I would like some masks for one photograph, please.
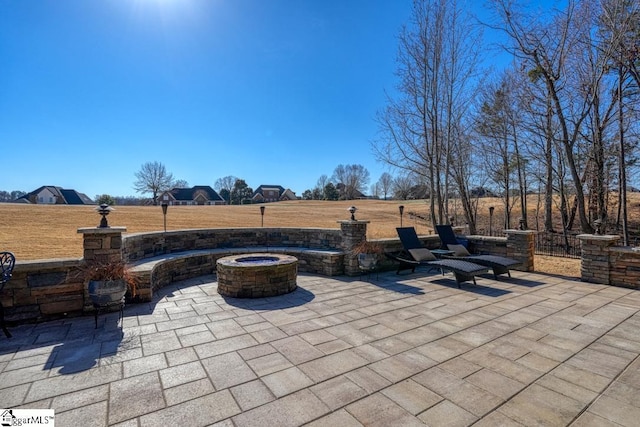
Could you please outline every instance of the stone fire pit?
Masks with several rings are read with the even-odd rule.
[[[243,254],[224,257],[217,260],[218,293],[225,296],[241,298],[257,298],[281,295],[294,291],[297,287],[297,258],[289,255],[266,253],[258,253],[254,254]]]

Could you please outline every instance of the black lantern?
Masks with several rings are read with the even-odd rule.
[[[603,230],[602,229],[603,223],[601,219],[595,219],[597,220],[593,221],[594,231],[596,235],[601,235],[603,234]]]
[[[492,233],[492,220],[495,207],[491,206],[489,208],[489,234],[491,237]]]
[[[400,227],[402,227],[403,223],[403,219],[404,205],[400,205],[399,207],[400,219]]]
[[[102,218],[98,227],[99,228],[109,228],[108,222],[106,216],[114,209],[109,206],[110,205],[105,204],[101,204],[100,206],[95,209],[101,216],[102,214]]]
[[[265,226],[264,225],[264,220],[265,206],[260,206],[261,220],[261,227]]]
[[[355,206],[350,206],[348,209],[351,215],[351,219],[352,221],[356,221],[355,217],[355,213],[357,209]]]
[[[165,233],[166,231],[166,217],[168,206],[169,205],[165,202],[164,201],[161,205],[163,215],[164,231]]]

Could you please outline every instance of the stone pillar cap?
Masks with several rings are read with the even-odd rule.
[[[510,229],[506,229],[505,228],[504,233],[517,234],[534,234],[539,233],[535,230],[528,230]]]
[[[106,234],[121,233],[126,231],[126,227],[122,226],[111,226],[109,227],[92,227],[78,228],[77,231],[78,233],[87,234]]]
[[[605,235],[585,234],[582,234],[575,236],[579,239],[599,240],[602,241],[613,241],[617,240],[621,238],[619,235]]]
[[[340,224],[367,224],[371,222],[367,220],[340,220],[336,222]]]

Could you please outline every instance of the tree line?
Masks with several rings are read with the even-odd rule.
[[[542,11],[524,1],[489,0],[493,18],[483,25],[499,31],[505,36],[500,49],[510,55],[511,63],[504,71],[494,72],[483,65],[483,58],[493,46],[482,44],[482,25],[459,3],[446,0],[414,0],[411,21],[400,31],[398,61],[398,96],[388,96],[385,107],[376,115],[381,136],[371,144],[378,159],[428,186],[430,219],[433,224],[446,223],[449,217],[449,198],[458,198],[471,233],[476,231],[477,203],[471,189],[489,187],[502,197],[505,210],[504,227],[513,228],[513,218],[520,218],[529,226],[526,194],[533,192],[541,194],[544,214],[543,230],[554,231],[553,211],[560,211],[562,231],[594,232],[594,222],[620,232],[628,243],[627,188],[630,176],[638,173],[640,70],[640,6],[636,0],[569,0],[564,10]]]
[[[369,183],[370,175],[367,169],[363,166],[358,164],[344,165],[340,164],[335,169],[330,179],[325,174],[320,177],[315,188],[303,192],[302,198],[309,200],[337,200],[344,199],[349,200],[363,197]],[[163,192],[171,189],[189,187],[187,181],[174,178],[173,174],[168,171],[165,165],[157,161],[144,163],[135,174],[136,179],[133,187],[139,194],[150,194],[151,198],[118,198],[105,194],[96,196],[96,203],[119,204],[123,201],[128,202],[138,201],[138,203],[125,203],[129,204],[157,204],[159,195]],[[228,204],[240,204],[251,203],[254,191],[245,180],[232,175],[217,178],[213,187]],[[386,198],[392,188],[393,180],[389,174],[385,173],[371,189],[376,192],[376,198],[379,187]]]
[[[304,191],[301,198],[307,200],[349,200],[363,197],[386,198],[425,198],[424,186],[411,184],[407,179],[395,179],[388,173],[383,173],[379,180],[370,187],[371,195],[365,195],[370,178],[368,170],[363,166],[358,164],[344,165],[340,164],[336,167],[332,176],[322,175],[318,180],[316,187]],[[169,172],[164,164],[158,161],[144,163],[135,174],[134,189],[141,196],[115,196],[108,194],[98,194],[93,198],[97,204],[120,205],[157,205],[159,195],[164,192],[176,188],[186,188],[190,186],[186,180],[174,178],[173,174]],[[243,179],[230,175],[216,179],[213,187],[228,204],[240,204],[251,203],[254,191]],[[11,202],[27,193],[23,191],[0,191],[0,202]]]
[[[428,188],[424,184],[411,179],[404,175],[395,178],[385,171],[376,182],[369,188],[370,174],[365,166],[358,164],[339,165],[334,170],[332,176],[321,175],[314,188],[305,190],[300,197],[305,200],[351,200],[364,197],[374,198],[413,199],[429,198]],[[157,199],[158,195],[163,192],[175,187],[189,187],[185,180],[175,180],[173,176],[161,162],[146,162],[136,174],[136,181],[134,187],[138,193],[151,194],[150,204]],[[254,192],[253,188],[248,185],[245,180],[232,175],[217,178],[213,187],[228,204],[239,204],[250,203]],[[109,195],[97,196],[101,200],[108,200]],[[369,189],[371,194],[366,194]]]
[[[18,190],[8,191],[0,190],[0,202],[10,202],[15,200],[21,197],[26,194],[26,192]]]

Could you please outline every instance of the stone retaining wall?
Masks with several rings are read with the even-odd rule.
[[[504,237],[473,235],[463,237],[469,241],[469,251],[474,254],[489,254],[503,256],[507,256],[507,238]]]
[[[11,279],[5,286],[1,294],[2,303],[5,308],[7,320],[12,321],[38,320],[46,318],[53,318],[83,311],[85,302],[88,297],[86,286],[82,279],[77,277],[77,270],[83,263],[82,259],[56,259],[52,260],[42,260],[17,262]]]
[[[597,235],[583,234],[577,236],[581,243],[582,254],[581,259],[581,281],[617,286],[635,289],[640,289],[640,252],[630,247],[617,246],[622,237],[615,235]]]
[[[614,247],[610,249],[610,259],[611,263],[609,280],[611,285],[636,289],[640,289],[640,252],[636,251],[629,247]]]
[[[489,236],[477,236],[479,235],[461,236],[469,241],[469,249],[471,253],[478,254],[489,254],[502,256],[515,259],[521,262],[522,266],[514,268],[517,270],[526,271],[534,271],[535,249],[535,231],[525,230],[503,230],[507,237]]]

